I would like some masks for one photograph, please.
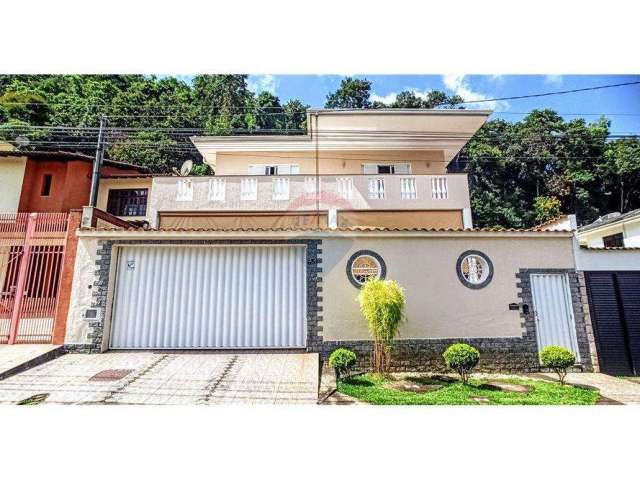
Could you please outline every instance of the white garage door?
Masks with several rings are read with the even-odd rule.
[[[121,248],[118,260],[110,342],[111,349],[153,348],[182,349],[215,348],[285,348],[304,347],[306,343],[306,266],[304,246],[136,246]]]

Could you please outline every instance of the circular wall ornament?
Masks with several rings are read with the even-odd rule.
[[[348,279],[356,288],[361,288],[369,278],[374,278],[385,279],[386,275],[386,265],[382,257],[373,251],[365,250],[361,250],[354,253],[349,259],[347,263],[346,271]]]
[[[487,255],[477,250],[469,250],[462,253],[459,257],[456,264],[456,271],[459,279],[467,288],[478,289],[485,287],[491,282],[493,275],[493,264]]]

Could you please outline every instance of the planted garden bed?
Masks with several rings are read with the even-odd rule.
[[[498,405],[594,405],[600,396],[597,391],[576,386],[562,385],[557,382],[509,377],[472,377],[466,385],[452,377],[421,375],[406,375],[384,376],[376,374],[365,374],[338,381],[338,391],[344,394],[375,405],[477,405],[481,404]]]

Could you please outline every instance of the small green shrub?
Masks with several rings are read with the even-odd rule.
[[[351,369],[355,365],[357,357],[353,351],[343,348],[338,348],[332,352],[329,358],[329,365],[335,370],[337,380],[342,376],[348,376]]]
[[[541,361],[544,366],[553,370],[558,375],[560,383],[564,385],[564,380],[567,373],[567,369],[575,364],[576,357],[574,353],[563,347],[554,345],[552,346],[548,346],[542,349],[540,356]]]
[[[480,358],[480,353],[476,348],[464,343],[458,343],[449,346],[443,354],[443,357],[447,366],[452,369],[458,372],[464,384],[467,383],[472,370],[478,363]]]

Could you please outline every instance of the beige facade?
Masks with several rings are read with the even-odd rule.
[[[17,213],[19,205],[27,159],[24,157],[17,156],[15,157],[6,157],[0,158],[0,213]]]
[[[347,261],[358,250],[371,250],[380,255],[386,264],[387,278],[395,280],[406,290],[407,320],[400,329],[400,339],[518,337],[523,333],[522,320],[518,311],[508,310],[509,303],[519,303],[516,274],[520,269],[531,268],[572,269],[574,265],[570,235],[541,234],[534,237],[482,236],[469,235],[450,237],[399,237],[375,238],[371,237],[327,238],[322,242],[323,258],[323,337],[324,341],[341,340],[370,340],[366,324],[361,315],[356,298],[359,291],[350,283],[346,273]],[[456,263],[459,255],[468,250],[479,250],[490,258],[494,267],[493,279],[484,289],[470,289],[461,283],[456,272]]]
[[[312,151],[265,151],[223,152],[217,154],[216,175],[248,175],[250,165],[272,165],[293,164],[298,166],[300,175],[315,175],[316,169],[320,175],[358,175],[363,173],[363,165],[372,163],[385,165],[390,164],[409,163],[411,174],[446,174],[446,166],[443,152],[435,150],[389,150],[383,151],[375,150],[353,151],[344,150],[340,151],[319,151],[317,155]]]
[[[371,250],[380,255],[386,264],[387,278],[395,280],[406,290],[408,320],[400,328],[400,339],[521,337],[523,330],[519,311],[509,310],[509,303],[519,303],[516,273],[521,269],[573,269],[572,238],[569,232],[511,234],[507,233],[460,232],[449,233],[421,232],[318,232],[308,235],[303,232],[279,232],[275,231],[230,233],[205,231],[195,232],[150,232],[146,231],[92,232],[80,232],[65,344],[90,344],[88,320],[85,316],[86,310],[94,307],[93,289],[96,280],[99,240],[158,241],[168,242],[204,241],[247,240],[260,244],[260,239],[286,241],[291,238],[317,238],[322,240],[322,335],[324,341],[366,340],[370,338],[356,299],[358,291],[349,281],[346,271],[348,259],[358,250]],[[474,290],[463,285],[457,277],[456,262],[460,254],[468,250],[480,250],[491,259],[494,269],[493,280],[484,288]],[[113,262],[110,275],[114,275]]]

